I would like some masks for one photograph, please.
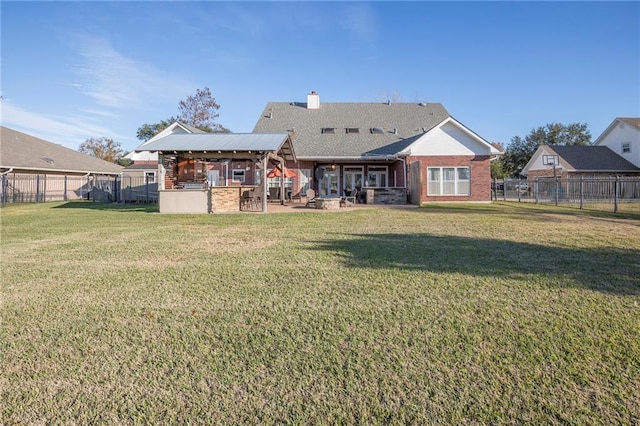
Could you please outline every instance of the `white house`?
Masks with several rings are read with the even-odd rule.
[[[614,120],[600,136],[595,140],[594,145],[599,146],[606,146],[634,165],[640,168],[640,118],[627,118],[619,117]]]

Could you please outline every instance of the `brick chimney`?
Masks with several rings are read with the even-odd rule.
[[[319,94],[314,91],[311,91],[307,96],[307,109],[319,109],[320,107],[320,103]]]

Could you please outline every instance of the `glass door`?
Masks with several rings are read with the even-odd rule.
[[[319,197],[340,197],[339,182],[339,170],[326,170],[322,179],[320,179],[318,183],[319,189]]]
[[[362,167],[345,167],[343,172],[344,186],[344,191],[352,191],[356,188],[361,188],[363,183],[363,171]]]

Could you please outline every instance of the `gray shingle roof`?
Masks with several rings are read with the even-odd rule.
[[[559,146],[555,145],[545,147],[549,150],[554,152],[576,171],[600,171],[615,172],[640,171],[640,169],[607,147],[605,146]]]
[[[122,166],[89,156],[57,144],[2,126],[0,137],[0,166],[4,169],[13,167],[16,171],[23,170],[39,171],[43,173],[76,173],[119,174],[123,170]]]
[[[618,117],[617,120],[619,120],[631,126],[638,128],[640,128],[640,118],[630,117]]]
[[[319,109],[306,109],[306,103],[271,102],[267,104],[253,130],[254,133],[294,131],[293,141],[298,159],[327,158],[354,158],[369,155],[393,155],[403,150],[415,140],[415,136],[423,134],[447,118],[449,114],[440,103],[419,104],[407,103],[321,103]],[[337,128],[335,134],[322,134],[321,129],[325,127]],[[346,133],[345,128],[359,128],[358,134]],[[372,133],[371,128],[384,128],[381,134]]]

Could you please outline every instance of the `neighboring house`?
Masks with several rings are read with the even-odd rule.
[[[292,102],[269,102],[252,130],[256,133],[289,132],[296,147],[297,164],[286,163],[296,174],[290,182],[293,193],[304,193],[307,188],[313,188],[320,197],[338,197],[357,193],[359,201],[374,204],[403,204],[409,201],[414,204],[432,201],[490,201],[490,160],[501,153],[481,137],[453,118],[440,103],[321,103],[318,93],[310,92],[306,103]]]
[[[537,177],[547,177],[556,176],[561,178],[580,177],[639,176],[640,172],[639,168],[606,146],[577,146],[541,145],[536,151],[524,168],[521,174],[527,176],[528,181],[532,181]],[[548,160],[552,158],[558,159],[554,167]]]
[[[199,129],[180,122],[174,122],[168,127],[140,145],[137,149],[140,149],[146,145],[155,141],[165,136],[172,134],[200,134],[205,132]],[[153,166],[152,169],[157,169],[158,160],[158,156],[157,152],[141,151],[134,150],[125,156],[124,158],[132,161],[132,164],[138,164],[136,165],[147,164]],[[138,169],[142,169],[139,166]]]
[[[19,202],[61,200],[86,197],[91,188],[104,178],[113,182],[113,178],[120,175],[123,169],[121,166],[96,158],[48,141],[2,126],[0,137],[0,174],[2,178],[2,202]]]
[[[626,160],[640,168],[640,118],[622,118],[620,117],[615,119],[599,137],[594,142],[594,146],[606,146]]]

